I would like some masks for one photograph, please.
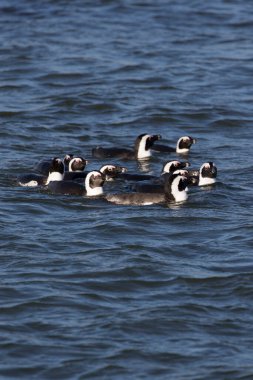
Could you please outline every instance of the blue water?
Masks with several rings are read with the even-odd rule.
[[[191,1],[133,1],[33,1],[1,0],[0,5],[0,81],[1,155],[0,243],[1,249],[0,296],[0,375],[1,379],[96,379],[253,380],[253,285],[252,149],[253,95],[252,2],[235,0]],[[188,157],[192,167],[197,169],[204,161],[214,161],[218,168],[218,182],[213,188],[190,188],[188,201],[182,205],[116,206],[103,200],[50,194],[42,189],[19,187],[15,180],[17,174],[31,171],[39,160],[69,153],[80,154],[89,160],[88,169],[98,168],[102,163],[91,157],[91,148],[97,145],[133,146],[135,138],[142,133],[161,133],[163,142],[173,146],[181,135],[190,135],[197,139]],[[130,172],[143,172],[159,174],[163,163],[177,155],[155,154],[144,168],[134,161],[124,163]],[[117,189],[117,183],[105,185],[105,193]]]

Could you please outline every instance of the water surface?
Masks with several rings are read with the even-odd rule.
[[[252,78],[252,5],[250,1],[216,0],[210,2],[188,1],[54,1],[37,2],[12,0],[0,3],[0,46],[1,188],[0,215],[1,259],[0,370],[1,378],[48,379],[204,379],[253,379],[252,349],[253,323],[252,192]],[[142,133],[161,133],[163,142],[174,146],[181,135],[190,135],[198,139],[187,158],[195,169],[206,161],[214,161],[218,168],[218,183],[212,188],[190,188],[188,201],[182,205],[156,205],[144,207],[114,206],[101,199],[91,200],[79,197],[55,196],[41,189],[30,189],[17,186],[15,176],[20,173],[29,172],[40,159],[55,156],[63,157],[66,153],[81,154],[90,161],[87,168],[99,168],[102,162],[91,158],[91,147],[98,145],[132,146],[137,135]],[[124,162],[130,172],[160,173],[162,163],[178,155],[155,154],[146,166],[133,162]],[[105,192],[117,189],[117,184],[106,184]]]

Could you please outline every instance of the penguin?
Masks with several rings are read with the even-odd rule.
[[[48,185],[48,189],[51,193],[55,194],[72,195],[77,195],[90,197],[94,197],[99,196],[103,194],[103,185],[105,181],[105,175],[99,171],[93,170],[88,173],[85,178],[83,184],[73,181],[51,181]]]
[[[64,180],[66,181],[70,180],[74,180],[78,178],[85,178],[87,174],[88,173],[83,171],[88,163],[89,162],[82,157],[74,157],[69,161],[68,166],[68,171],[65,171],[64,174]]]
[[[111,181],[117,178],[122,174],[120,173],[124,173],[128,170],[126,169],[128,168],[117,165],[110,164],[106,164],[101,166],[98,170],[99,171],[105,175],[105,180],[106,182]],[[81,172],[73,172],[72,179],[69,174],[68,174],[65,179],[65,174],[64,176],[64,180],[69,180],[77,182],[83,184],[83,182],[89,172],[90,171],[85,171]],[[65,173],[66,174],[70,172]]]
[[[64,168],[64,164],[60,158],[55,157],[51,160],[48,171],[48,175],[39,174],[35,173],[31,173],[20,175],[17,177],[17,181],[20,186],[33,187],[40,186],[44,186],[48,184],[51,180],[57,181],[63,179]]]
[[[150,158],[152,154],[151,149],[155,141],[161,139],[161,135],[140,134],[136,139],[135,142],[134,150],[123,148],[114,147],[108,148],[104,148],[99,146],[92,149],[92,156],[99,159],[115,157],[120,159],[127,160],[134,160],[132,159],[140,160]]]
[[[199,171],[193,170],[195,171],[189,171],[190,180],[190,184],[192,185],[203,186],[207,186],[215,184],[218,172],[216,165],[212,162],[206,162],[201,165]]]
[[[186,190],[188,183],[188,179],[182,175],[173,174],[167,178],[164,187],[163,192],[157,193],[147,193],[143,192],[135,193],[109,194],[104,197],[109,202],[120,205],[150,205],[159,203],[182,202],[186,201],[188,199],[188,195]]]
[[[175,152],[179,154],[188,154],[192,145],[196,143],[196,139],[195,139],[190,136],[183,136],[178,139],[178,140],[175,148],[161,144],[153,144],[152,148],[151,148],[153,151],[165,153],[175,153]]]
[[[181,170],[181,174],[187,176],[188,178],[187,171],[182,169],[190,166],[190,163],[176,160],[171,160],[173,161],[168,161],[164,163],[161,173],[162,174],[158,177],[154,177],[147,183],[135,183],[135,184],[131,186],[131,189],[138,192],[152,192],[158,193],[162,192],[166,178],[175,172],[179,173]]]
[[[166,173],[173,173],[174,171],[182,169],[190,166],[190,163],[187,161],[172,160],[165,162],[162,169],[161,175],[165,174]]]
[[[135,184],[131,189],[137,192],[154,193],[160,193],[163,191],[164,185],[167,180],[172,174],[172,173],[165,173],[162,178],[162,181],[154,183],[147,183]],[[188,171],[184,169],[180,169],[173,172],[173,175],[174,174],[183,176],[187,178],[189,182],[187,183],[195,185],[195,179],[192,179],[189,175]],[[188,188],[185,190],[188,191]]]
[[[45,185],[47,185],[51,182],[60,182],[63,180],[64,174],[64,164],[62,160],[60,158],[56,157],[54,159],[53,157],[49,170],[49,172]]]
[[[105,175],[105,181],[111,181],[117,178],[120,178],[121,175],[126,173],[128,168],[124,167],[118,165],[106,164],[102,166],[101,166],[99,170],[99,171]]]

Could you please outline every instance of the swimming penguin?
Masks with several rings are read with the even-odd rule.
[[[152,150],[159,152],[167,153],[171,153],[175,152],[179,154],[188,154],[192,145],[196,143],[196,139],[193,138],[189,136],[183,136],[178,139],[178,140],[175,148],[161,144],[156,144],[156,143],[152,146]]]
[[[118,165],[106,164],[102,166],[101,166],[99,170],[99,171],[105,175],[105,181],[111,181],[119,177],[127,172],[127,168],[125,167],[120,166]]]
[[[63,178],[64,167],[63,163],[60,158],[55,157],[51,160],[48,171],[48,175],[47,176],[40,174],[35,173],[31,173],[20,175],[17,177],[17,181],[20,186],[34,187],[38,186],[42,186],[46,185],[52,180],[56,181],[57,180],[62,180]]]
[[[216,165],[212,162],[206,162],[201,165],[199,171],[193,170],[195,171],[189,171],[190,181],[190,185],[206,186],[214,184],[216,181],[218,171]]]
[[[117,178],[123,173],[127,172],[127,168],[117,165],[110,164],[106,164],[101,166],[98,170],[99,171],[105,175],[105,181],[111,181]],[[73,175],[70,179],[68,174],[67,179],[65,179],[65,174],[64,176],[64,180],[72,180],[79,183],[83,184],[83,182],[89,171],[85,171],[81,172],[73,172],[72,171]]]
[[[55,182],[62,181],[64,176],[64,164],[62,160],[60,158],[56,157],[54,159],[53,157],[49,170],[49,174],[47,178],[46,185],[48,185],[51,181]]]
[[[186,162],[177,160],[172,160],[164,163],[162,170],[161,175],[165,173],[172,173],[177,170],[185,168],[190,166],[190,164],[187,160]]]
[[[49,183],[48,188],[50,192],[55,194],[74,195],[88,196],[89,197],[103,195],[103,186],[105,179],[105,175],[99,171],[93,170],[95,171],[91,171],[87,174],[83,184],[73,181],[53,181]]]
[[[165,183],[164,188],[162,193],[147,193],[143,192],[135,193],[111,194],[106,195],[105,198],[109,202],[120,205],[150,205],[158,203],[173,202],[183,202],[188,199],[188,195],[186,190],[188,183],[188,179],[182,175],[173,174],[167,178]]]
[[[176,160],[171,160],[173,161],[168,161],[164,164],[162,169],[161,174],[159,177],[155,176],[150,176],[152,180],[146,183],[136,183],[130,187],[132,190],[140,192],[152,192],[158,193],[163,191],[164,184],[167,177],[171,175],[172,173],[177,172],[179,175],[179,170],[183,168],[191,166],[190,165],[190,163]],[[182,170],[181,174],[187,176],[187,171]]]
[[[113,147],[109,148],[104,148],[99,146],[92,149],[92,156],[98,158],[107,158],[116,157],[120,159],[124,159],[128,160],[131,159],[135,159],[139,160],[148,158],[152,155],[151,150],[153,143],[162,137],[159,135],[141,134],[136,138],[135,143],[134,150],[122,148]]]
[[[163,177],[162,181],[153,183],[143,183],[139,184],[139,183],[132,186],[131,189],[137,192],[152,193],[160,193],[163,191],[164,185],[168,179],[170,176],[171,178],[172,173],[165,173],[165,175],[163,175]],[[180,175],[186,177],[191,184],[191,180],[190,178],[187,170],[183,169],[181,169],[174,171],[173,174]],[[194,180],[192,180],[192,184],[194,184]],[[188,191],[188,189],[185,190]]]
[[[78,178],[82,178],[86,177],[87,173],[87,171],[85,174],[84,170],[86,166],[88,163],[89,162],[82,157],[74,157],[69,161],[68,166],[68,171],[65,171],[64,174],[64,180],[74,180]]]

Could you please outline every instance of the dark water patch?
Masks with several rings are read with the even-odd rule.
[[[0,113],[0,117],[2,117],[8,119],[13,118],[19,116],[21,116],[25,113],[21,111],[1,111]]]
[[[216,127],[222,127],[222,129],[227,128],[238,128],[242,126],[242,124],[246,125],[251,122],[246,120],[245,121],[240,118],[241,119],[228,119],[224,118],[221,120],[217,120],[212,123],[210,123],[210,126],[215,128]]]
[[[7,14],[9,13],[11,14],[16,13],[18,8],[16,7],[4,5],[2,7],[1,5],[1,10],[2,12]]]
[[[38,77],[37,79],[42,82],[45,83],[57,86],[66,86],[66,82],[70,81],[71,87],[72,87],[76,81],[80,86],[80,79],[84,78],[85,77],[85,73],[61,72],[52,72],[45,75]],[[86,75],[87,75],[88,78],[88,72]]]
[[[28,85],[24,85],[24,84],[17,86],[19,85],[13,84],[7,84],[5,85],[0,87],[0,92],[4,91],[5,92],[9,93],[10,92],[15,92],[27,90],[30,88]]]

